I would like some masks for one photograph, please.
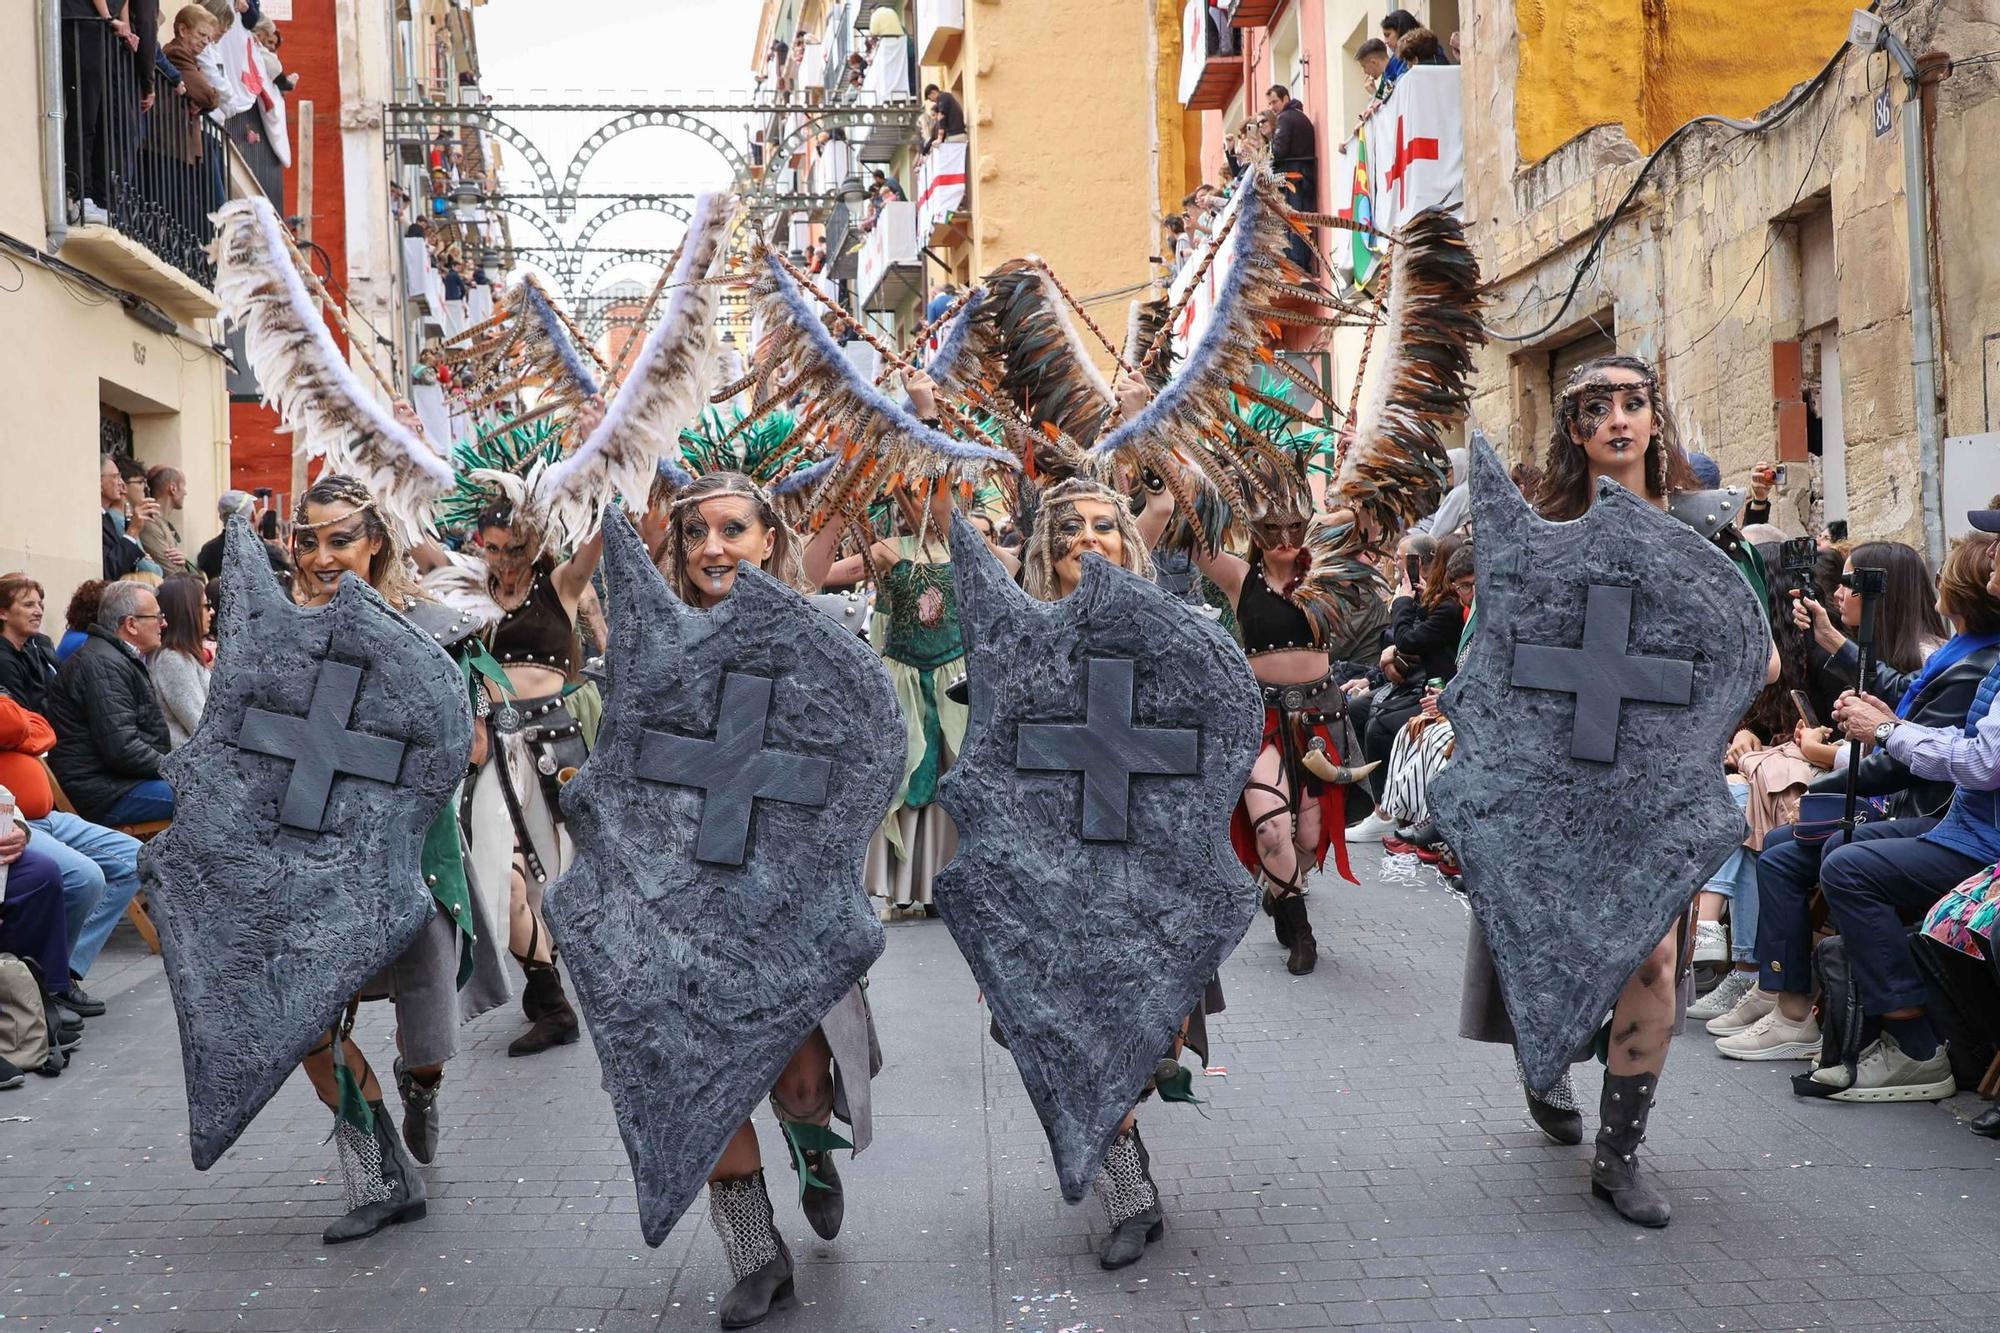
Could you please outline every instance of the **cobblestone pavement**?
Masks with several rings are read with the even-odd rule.
[[[772,1317],[772,1330],[1088,1331],[1368,1327],[1514,1330],[1991,1329],[2000,1324],[2000,1181],[1994,1145],[1962,1130],[1978,1102],[1868,1108],[1797,1102],[1786,1089],[1794,1064],[1731,1065],[1691,1034],[1673,1052],[1647,1151],[1677,1207],[1665,1232],[1632,1228],[1588,1196],[1586,1149],[1550,1146],[1526,1119],[1503,1052],[1454,1037],[1465,908],[1431,873],[1359,852],[1360,889],[1321,882],[1312,907],[1325,954],[1313,976],[1291,979],[1262,917],[1223,974],[1230,1008],[1212,1024],[1220,1072],[1196,1081],[1202,1107],[1148,1105],[1142,1118],[1168,1214],[1168,1233],[1139,1266],[1108,1275],[1094,1264],[1097,1207],[1062,1205],[1038,1123],[1005,1054],[987,1040],[973,982],[939,922],[896,924],[871,992],[889,1065],[877,1087],[876,1146],[849,1166],[847,1226],[836,1243],[818,1242],[787,1197],[778,1214],[800,1266],[801,1308]],[[526,1061],[503,1055],[519,1021],[511,1010],[482,1019],[447,1079],[446,1125],[426,1220],[348,1247],[324,1248],[317,1234],[339,1207],[326,1116],[296,1077],[221,1164],[205,1176],[190,1167],[175,1024],[158,964],[123,931],[92,984],[111,1002],[67,1075],[0,1095],[0,1330],[712,1330],[725,1272],[699,1205],[656,1252],[639,1240],[628,1168],[587,1042]],[[375,1011],[362,1026],[368,1050],[388,1065],[387,1017]],[[1596,1073],[1579,1077],[1594,1110]]]

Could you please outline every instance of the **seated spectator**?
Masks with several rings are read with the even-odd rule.
[[[58,1077],[67,1063],[67,1054],[80,1040],[81,1030],[74,1021],[67,1022],[47,988],[46,977],[67,975],[69,964],[65,943],[60,874],[52,862],[28,849],[24,826],[11,822],[0,828],[0,865],[7,866],[9,874],[6,899],[0,902],[0,950],[17,956],[29,965],[43,989],[43,1003],[49,1033],[50,1057],[36,1072]]]
[[[1887,699],[1899,699],[1924,661],[1951,633],[1935,606],[1936,592],[1927,563],[1919,552],[1900,542],[1874,542],[1858,545],[1845,559],[1833,599],[1840,624],[1837,628],[1818,600],[1801,596],[1792,621],[1801,630],[1810,630],[1808,693],[1823,718],[1830,717],[1834,698],[1855,683],[1859,669],[1859,649],[1849,636],[1858,630],[1862,604],[1849,585],[1856,568],[1882,568],[1888,572],[1882,607],[1890,609],[1886,616],[1878,612],[1874,648],[1874,679],[1868,691]]]
[[[89,626],[95,622],[102,592],[109,584],[106,580],[96,579],[81,583],[73,593],[65,612],[65,632],[57,643],[55,653],[59,666],[86,640]]]
[[[41,758],[55,745],[55,732],[43,717],[0,691],[0,783],[14,793],[18,812],[30,827],[30,850],[54,862],[60,875],[69,969],[54,988],[61,1004],[80,1018],[100,1016],[106,1007],[83,991],[82,982],[137,891],[137,839],[54,808],[53,791]]]
[[[108,580],[118,579],[149,563],[137,534],[159,513],[157,504],[149,500],[142,501],[128,513],[128,484],[115,455],[102,456],[100,470],[100,489],[103,577]]]
[[[196,557],[196,569],[208,580],[220,579],[221,574],[225,535],[220,532],[202,546]],[[225,530],[229,519],[239,513],[248,515],[254,507],[254,497],[247,492],[232,489],[224,492],[218,499],[218,512]],[[285,581],[289,580],[290,557],[283,547],[267,540],[267,553],[274,572]]]
[[[1453,553],[1462,545],[1462,538],[1450,534],[1438,539],[1424,566],[1421,589],[1412,584],[1406,563],[1399,561],[1399,591],[1391,610],[1390,647],[1381,655],[1381,669],[1393,685],[1374,700],[1362,737],[1363,759],[1385,765],[1392,755],[1397,732],[1422,710],[1428,685],[1442,686],[1454,675],[1468,607],[1456,594],[1448,571]],[[1348,830],[1347,841],[1377,841],[1395,829],[1394,823],[1379,813]],[[1388,776],[1380,768],[1369,780],[1376,800],[1380,801]]]
[[[145,476],[149,496],[159,507],[159,514],[143,526],[137,537],[147,555],[158,567],[163,576],[192,573],[193,566],[184,551],[180,530],[186,493],[185,476],[179,469],[163,465],[148,470]]]
[[[0,687],[34,711],[41,711],[47,690],[60,665],[50,640],[41,632],[44,610],[44,590],[40,584],[22,574],[0,575]]]
[[[1467,482],[1468,451],[1463,447],[1446,450],[1449,466],[1446,492],[1437,510],[1416,525],[1419,530],[1437,537],[1457,531],[1468,523],[1471,517],[1471,499]]]
[[[1408,837],[1384,836],[1385,851],[1413,854],[1455,876],[1459,869],[1430,821],[1428,790],[1431,780],[1445,767],[1453,751],[1454,732],[1440,705],[1441,690],[1425,688],[1419,712],[1397,732],[1387,767],[1380,810],[1383,818],[1394,822],[1400,830],[1409,830]],[[1448,558],[1445,571],[1453,596],[1470,617],[1476,593],[1475,547],[1469,541],[1460,543]],[[1462,636],[1462,646],[1469,646],[1469,637]]]
[[[1800,842],[1791,827],[1772,830],[1758,859],[1759,915],[1755,952],[1762,965],[1759,987],[1710,1028],[1744,1024],[1716,1044],[1729,1059],[1810,1059],[1822,1038],[1811,1012],[1812,991],[1810,898],[1816,881],[1823,888],[1830,914],[1845,934],[1860,993],[1870,1017],[1894,1017],[1892,1049],[1872,1047],[1856,1092],[1901,1086],[1912,1099],[1935,1084],[1935,1049],[1920,1018],[1910,1021],[1908,953],[1898,924],[1893,951],[1880,936],[1900,911],[1916,917],[1979,866],[2000,860],[2000,828],[1993,817],[2000,776],[1989,776],[1985,764],[1968,760],[1947,771],[1938,761],[1964,745],[2000,743],[2000,718],[1988,720],[1993,694],[2000,684],[2000,575],[1994,571],[1995,542],[1974,538],[1957,544],[1949,557],[1940,603],[1957,631],[1907,684],[1894,710],[1844,695],[1833,717],[1852,736],[1866,717],[1869,739],[1879,724],[1892,721],[1890,741],[1865,758],[1856,779],[1862,795],[1893,795],[1889,819],[1858,828],[1849,846],[1836,834],[1822,843]],[[1891,592],[1878,615],[1878,639],[1886,638],[1887,623],[1912,618]]]
[[[157,595],[163,616],[160,647],[147,660],[153,691],[167,724],[170,749],[177,749],[188,741],[202,719],[213,661],[206,646],[209,624],[208,609],[200,581],[184,577],[165,580]]]
[[[152,590],[117,582],[104,589],[96,623],[89,628],[87,641],[65,662],[48,696],[48,719],[58,735],[49,762],[78,813],[93,822],[116,826],[172,818],[174,796],[158,771],[169,744],[167,726],[153,695],[144,657],[159,646],[162,615]]]

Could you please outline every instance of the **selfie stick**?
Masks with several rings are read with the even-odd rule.
[[[1867,694],[1874,667],[1873,637],[1877,604],[1886,587],[1886,570],[1881,568],[1856,568],[1853,573],[1854,589],[1861,601],[1860,619],[1856,637],[1859,659],[1859,670],[1856,688],[1857,694]],[[1855,829],[1858,798],[1858,770],[1862,755],[1862,741],[1857,738],[1850,741],[1849,761],[1847,767],[1844,814],[1841,822],[1844,839],[1850,840]]]

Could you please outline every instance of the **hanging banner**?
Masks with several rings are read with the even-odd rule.
[[[1395,84],[1388,99],[1370,114],[1365,130],[1367,161],[1375,188],[1371,192],[1373,219],[1377,227],[1393,235],[1404,219],[1430,208],[1444,207],[1463,212],[1463,148],[1460,68],[1452,66],[1417,66],[1405,72]]]
[[[927,238],[940,226],[951,221],[953,215],[963,208],[967,190],[967,142],[942,142],[932,146],[919,167],[917,175],[919,223],[919,234]]]
[[[1183,266],[1169,289],[1170,307],[1178,306],[1180,311],[1172,327],[1171,340],[1176,360],[1185,356],[1189,347],[1204,329],[1211,315],[1222,283],[1233,267],[1234,252],[1228,241],[1232,231],[1231,224],[1244,196],[1238,191],[1215,217],[1211,237],[1202,251],[1197,251]],[[1195,283],[1205,251],[1217,247],[1220,238],[1220,246],[1197,287]]]
[[[1358,133],[1339,146],[1327,172],[1328,209],[1337,217],[1366,225],[1373,224],[1374,216],[1366,133]],[[1368,233],[1357,231],[1338,232],[1329,252],[1332,262],[1358,286],[1365,286],[1374,272],[1378,256],[1378,244]]]

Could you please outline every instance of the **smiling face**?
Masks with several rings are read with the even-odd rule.
[[[0,631],[17,644],[40,632],[44,611],[43,595],[30,586],[17,593],[4,612],[0,612]]]
[[[319,606],[330,602],[337,592],[342,574],[350,572],[369,582],[372,563],[384,548],[383,539],[369,533],[365,514],[349,504],[306,504],[305,522],[294,529],[292,545],[297,587],[304,606]]]
[[[1060,554],[1053,567],[1061,596],[1068,596],[1080,583],[1084,554],[1097,554],[1115,565],[1123,566],[1125,553],[1123,537],[1111,501],[1086,497],[1058,503],[1051,517],[1056,546]]]
[[[760,519],[755,503],[746,496],[720,495],[698,501],[683,519],[683,557],[686,585],[695,590],[703,607],[713,607],[726,597],[734,585],[739,560],[764,568],[774,552],[777,533]]]
[[[1642,464],[1648,446],[1658,430],[1650,385],[1641,373],[1621,367],[1608,367],[1593,376],[1591,382],[1579,391],[1576,423],[1571,429],[1572,440],[1584,451],[1589,469],[1596,474],[1621,472]]]

